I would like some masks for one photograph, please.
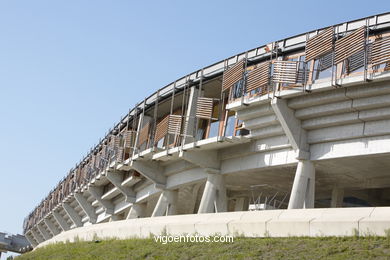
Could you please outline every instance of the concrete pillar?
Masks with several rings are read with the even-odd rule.
[[[343,205],[344,193],[344,189],[336,187],[332,189],[331,206],[333,208],[342,207]]]
[[[241,197],[236,199],[234,207],[234,211],[248,211],[249,207],[249,198],[247,197]]]
[[[202,213],[227,212],[227,199],[225,182],[224,177],[220,174],[208,174],[207,180],[202,197],[198,211],[198,213]]]
[[[127,216],[126,215],[126,219],[132,219],[145,217],[146,208],[146,204],[144,203],[140,204],[136,203],[134,203],[131,208]]]
[[[89,203],[82,193],[76,193],[78,192],[74,193],[75,198],[78,203],[88,217],[90,222],[93,224],[96,223],[97,219],[97,216],[95,212],[95,208]]]
[[[191,143],[195,141],[195,134],[196,136],[195,129],[195,124],[197,121],[195,117],[196,115],[197,104],[199,89],[195,88],[197,87],[192,87],[190,91],[190,93],[187,112],[186,115],[185,121],[184,140],[184,144]]]
[[[58,235],[61,231],[48,219],[44,219],[44,222],[45,224],[53,235],[54,236]]]
[[[36,247],[38,244],[38,242],[37,242],[32,234],[28,232],[28,233],[25,234],[26,239],[27,239],[32,246],[32,247]]]
[[[178,191],[176,190],[163,190],[156,205],[152,214],[151,217],[162,216],[169,215],[173,215],[177,214],[177,209]]]
[[[33,236],[38,243],[41,243],[45,241],[43,237],[39,231],[34,231],[36,230],[31,229],[31,232]]]
[[[40,223],[38,223],[37,226],[38,231],[41,233],[45,241],[46,240],[47,240],[51,238],[52,237]]]
[[[81,219],[81,218],[75,210],[71,207],[69,203],[65,202],[62,205],[64,209],[64,210],[67,214],[71,220],[75,225],[77,227],[81,227],[83,225]]]
[[[95,199],[102,205],[105,210],[105,213],[108,214],[114,214],[114,205],[110,200],[106,200],[102,199],[103,191],[103,187],[99,186],[90,186],[88,190]]]
[[[52,214],[54,218],[57,222],[63,231],[66,231],[70,229],[70,227],[66,221],[58,212],[54,211],[52,211]]]
[[[314,208],[315,190],[315,169],[314,165],[311,161],[307,160],[299,160],[296,172],[292,189],[289,202],[288,209]]]

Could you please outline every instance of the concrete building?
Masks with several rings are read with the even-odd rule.
[[[196,232],[207,233],[201,224],[217,226],[222,223],[229,223],[228,229],[246,234],[262,235],[274,227],[287,227],[300,216],[306,220],[297,230],[287,233],[273,232],[274,235],[348,234],[359,221],[359,229],[374,218],[385,220],[378,229],[390,226],[390,183],[390,13],[385,13],[316,30],[278,41],[241,53],[189,74],[158,90],[141,102],[126,115],[76,167],[69,172],[24,221],[24,234],[34,247],[48,240],[53,241],[68,234],[80,234],[73,230],[88,232],[111,228],[120,238],[125,236],[121,228],[142,230],[154,224],[167,228],[176,234],[193,231],[184,227],[186,223],[197,226]],[[251,232],[248,226],[236,224],[246,219],[256,224],[259,230]],[[330,227],[329,223],[338,218],[343,224]],[[370,223],[367,230],[375,232]],[[217,231],[224,234],[225,226]],[[336,229],[348,232],[337,234]],[[310,223],[310,233],[305,231]]]

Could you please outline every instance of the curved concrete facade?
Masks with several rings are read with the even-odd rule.
[[[390,151],[390,61],[388,48],[390,40],[390,14],[382,14],[318,30],[268,44],[235,56],[190,74],[159,90],[130,111],[88,155],[50,193],[26,219],[24,226],[25,234],[33,246],[75,235],[84,236],[81,231],[105,229],[102,236],[108,236],[110,228],[125,227],[130,230],[134,226],[174,220],[179,223],[194,223],[208,218],[237,220],[249,216],[261,219],[265,216],[289,216],[286,221],[292,221],[301,214],[314,214],[311,225],[329,212],[337,218],[345,216],[347,222],[354,222],[357,215],[367,218],[374,212],[386,214],[390,199],[389,155]],[[313,208],[368,207],[364,209],[337,209],[299,210]],[[300,229],[291,235],[307,234]],[[324,228],[321,233],[333,235]],[[276,236],[277,231],[265,230]],[[344,231],[354,225],[346,224]],[[385,232],[376,230],[377,235]]]

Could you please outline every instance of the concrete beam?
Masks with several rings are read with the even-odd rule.
[[[106,200],[102,199],[103,193],[103,187],[101,186],[89,186],[88,190],[93,197],[102,205],[105,210],[105,213],[108,214],[114,214],[114,205],[110,200]]]
[[[54,218],[57,222],[63,231],[67,231],[71,228],[70,227],[64,218],[57,212],[53,210],[52,213],[52,214]]]
[[[219,172],[221,163],[219,158],[218,151],[181,151],[179,155],[179,157],[206,170],[206,171],[215,173]]]
[[[97,219],[97,216],[95,212],[95,208],[89,203],[82,193],[75,192],[74,195],[76,200],[79,204],[80,206],[88,217],[90,222],[93,224],[96,223]]]
[[[71,207],[69,203],[65,202],[62,205],[64,209],[64,210],[67,214],[71,220],[75,225],[76,227],[80,227],[83,226],[81,219],[81,218],[75,210],[75,209]]]
[[[45,224],[53,235],[54,236],[58,235],[61,232],[49,219],[45,218],[44,221]]]
[[[153,182],[156,186],[156,188],[161,188],[161,189],[165,188],[166,184],[167,178],[164,174],[164,168],[157,163],[155,162],[147,161],[149,162],[136,161],[132,160],[130,164],[130,167],[140,173],[147,178]]]
[[[43,235],[41,236],[45,239],[43,240],[47,240],[51,238],[53,236],[47,232],[43,225],[43,223],[41,224],[42,223],[38,223],[37,226],[38,231]]]
[[[130,209],[130,210],[127,216],[126,215],[126,219],[132,219],[145,217],[146,208],[146,204],[144,203],[140,204],[136,203],[134,203]]]
[[[134,203],[136,200],[136,194],[132,188],[127,186],[122,186],[122,182],[123,180],[122,175],[123,177],[124,172],[114,171],[107,171],[106,174],[106,178],[122,193],[125,197],[125,201],[130,203]]]
[[[177,210],[178,192],[177,190],[163,190],[151,216],[152,217],[160,216],[175,215],[177,214]]]
[[[291,193],[288,208],[289,209],[314,208],[315,183],[315,170],[313,162],[306,160],[302,160],[298,162],[298,163]]]
[[[301,125],[301,121],[295,117],[294,110],[288,107],[286,100],[277,98],[271,99],[271,105],[281,125],[293,148],[299,152],[298,159],[309,159],[309,146],[307,140],[307,132],[303,129]]]
[[[208,174],[207,182],[206,183],[200,204],[198,211],[198,213],[210,213],[227,212],[227,198],[225,182],[225,177],[220,174]]]

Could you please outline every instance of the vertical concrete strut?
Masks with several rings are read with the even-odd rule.
[[[102,205],[105,210],[105,213],[108,214],[114,214],[114,204],[109,200],[102,199],[103,193],[103,187],[99,186],[89,186],[89,188],[88,190],[93,197]]]
[[[313,208],[314,208],[314,203],[315,181],[315,170],[314,165],[311,161],[307,160],[299,160],[294,180],[290,198],[288,209]]]
[[[53,210],[52,213],[52,214],[54,218],[57,222],[63,231],[68,231],[70,228],[68,224],[64,218],[57,212]]]
[[[81,227],[83,225],[81,219],[81,218],[75,210],[71,207],[69,203],[65,202],[62,205],[64,209],[64,210],[67,214],[76,227]]]
[[[176,215],[177,213],[178,190],[163,190],[155,207],[151,217],[161,216],[168,215]]]
[[[227,212],[227,199],[225,182],[224,177],[220,174],[208,174],[207,180],[198,211],[198,213],[206,213],[223,212]]]
[[[88,217],[90,222],[93,224],[96,223],[97,219],[97,216],[95,212],[95,208],[89,203],[82,193],[75,192],[74,195],[76,200],[82,209]]]
[[[190,91],[190,93],[188,107],[185,120],[184,139],[184,144],[186,144],[191,143],[195,141],[195,132],[194,134],[195,128],[195,124],[197,121],[195,117],[196,115],[197,104],[199,89],[192,87]]]

